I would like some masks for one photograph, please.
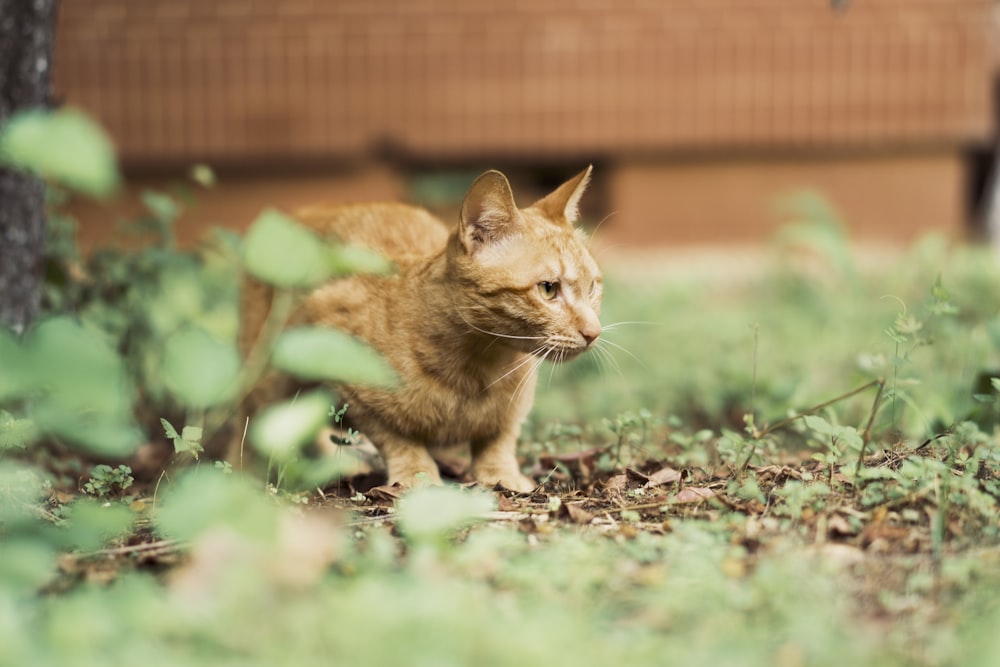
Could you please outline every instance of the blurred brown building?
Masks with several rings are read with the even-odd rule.
[[[568,176],[592,160],[604,210],[616,214],[605,224],[609,234],[625,243],[759,240],[773,225],[772,197],[799,187],[816,187],[827,194],[858,237],[908,240],[925,229],[959,229],[967,217],[967,155],[992,143],[994,134],[993,79],[995,74],[993,0],[319,0],[63,0],[57,36],[56,90],[62,98],[93,113],[111,132],[127,165],[139,171],[207,162],[233,174],[228,185],[246,207],[264,195],[291,207],[301,198],[350,199],[406,196],[398,167],[424,173],[440,168],[472,169],[495,164],[532,174]]]

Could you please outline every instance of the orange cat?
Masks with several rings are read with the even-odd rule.
[[[398,203],[306,208],[295,217],[320,235],[369,246],[395,262],[399,271],[388,276],[360,275],[331,281],[310,292],[296,312],[294,322],[340,328],[369,343],[391,363],[402,381],[393,389],[339,385],[352,425],[372,440],[385,460],[390,484],[440,483],[438,469],[428,450],[436,446],[469,442],[473,477],[482,484],[528,493],[537,485],[519,470],[515,450],[522,423],[532,404],[537,371],[542,360],[565,361],[588,349],[600,335],[601,275],[584,238],[573,226],[578,218],[578,203],[590,177],[590,167],[530,207],[518,210],[505,175],[491,170],[478,177],[466,195],[457,226],[450,231],[427,211]],[[253,312],[266,312],[271,290],[251,283],[244,298],[244,345],[256,335]]]

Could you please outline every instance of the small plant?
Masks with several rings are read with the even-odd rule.
[[[335,444],[343,446],[353,445],[359,443],[360,432],[359,432],[347,426],[344,436],[331,435],[331,439]],[[344,403],[339,409],[335,405],[330,407],[329,414],[333,419],[335,424],[344,426],[344,418],[349,407],[349,403]]]
[[[203,432],[202,427],[188,426],[184,426],[179,434],[169,421],[161,418],[161,423],[165,431],[166,437],[173,441],[175,453],[189,453],[197,460],[204,449],[201,443]]]
[[[616,436],[616,440],[614,444],[613,462],[616,466],[622,462],[622,453],[625,448],[641,450],[647,443],[650,429],[657,423],[648,409],[641,409],[637,413],[629,411],[619,414],[615,419],[603,419],[604,426]]]
[[[116,495],[120,495],[134,483],[131,467],[124,465],[120,465],[115,468],[105,464],[101,464],[94,467],[91,473],[91,479],[84,484],[83,490],[88,494],[101,498],[108,498]]]

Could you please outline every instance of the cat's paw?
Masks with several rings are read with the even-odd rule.
[[[512,472],[489,474],[491,473],[477,472],[475,476],[477,482],[481,485],[490,488],[500,485],[505,488],[519,493],[528,494],[533,492],[538,486],[535,481],[519,472]]]

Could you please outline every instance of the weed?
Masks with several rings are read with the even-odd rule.
[[[101,498],[108,498],[122,495],[126,489],[130,488],[134,482],[131,467],[121,464],[114,468],[106,464],[99,464],[92,469],[90,478],[83,486],[83,490],[88,494]]]

